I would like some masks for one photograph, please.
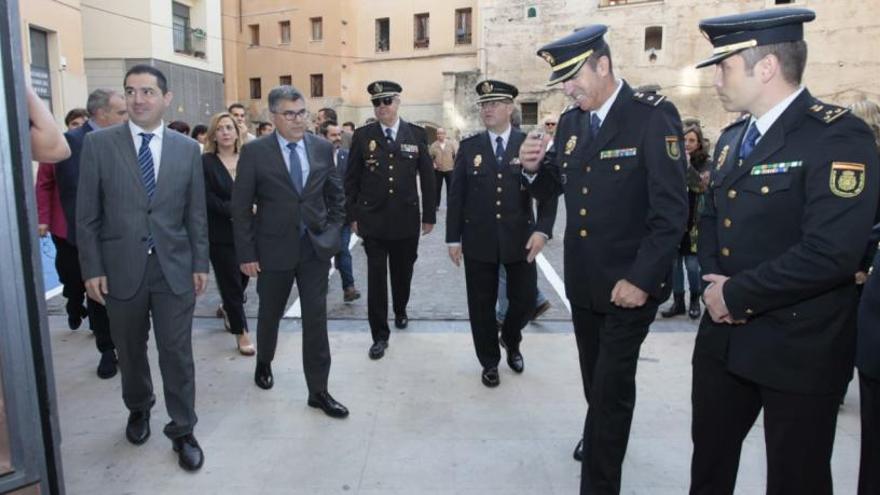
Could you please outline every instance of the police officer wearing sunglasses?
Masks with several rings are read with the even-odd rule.
[[[368,87],[377,121],[357,129],[353,135],[345,183],[347,216],[354,232],[363,238],[368,264],[368,315],[373,341],[368,354],[372,360],[383,358],[389,339],[387,281],[390,270],[392,298],[396,329],[405,329],[408,324],[407,310],[414,264],[417,257],[419,236],[430,233],[435,223],[434,170],[427,146],[427,137],[423,128],[400,119],[398,113],[402,87],[393,81],[374,81]],[[421,212],[419,204],[419,187],[421,191]]]

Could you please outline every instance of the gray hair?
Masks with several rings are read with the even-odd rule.
[[[788,42],[783,42],[750,48],[741,52],[748,75],[753,75],[755,64],[768,55],[774,55],[779,62],[783,79],[790,84],[797,85],[801,83],[807,60],[807,46],[804,40]]]
[[[110,105],[110,99],[114,96],[119,94],[117,91],[102,89],[97,89],[89,94],[86,107],[87,111],[90,116],[95,116],[98,110],[103,109],[108,109]]]
[[[304,99],[303,94],[298,90],[292,86],[288,85],[282,85],[274,88],[269,92],[268,99],[268,103],[270,112],[276,112],[279,104],[283,101],[295,101]]]

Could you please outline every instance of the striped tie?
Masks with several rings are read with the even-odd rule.
[[[154,169],[153,158],[149,145],[150,141],[155,135],[151,133],[139,133],[142,138],[142,142],[138,152],[138,163],[140,168],[142,181],[148,196],[152,201],[156,188],[156,181]],[[151,233],[147,238],[147,245],[150,252],[156,247]]]

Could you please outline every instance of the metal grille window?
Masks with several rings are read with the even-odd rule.
[[[470,44],[472,43],[472,8],[465,8],[455,10],[455,42],[457,45]]]
[[[387,52],[390,48],[390,20],[387,18],[376,19],[375,25],[376,43],[376,52]]]
[[[292,76],[290,75],[283,75],[279,77],[279,84],[281,85],[285,85],[292,86]]]
[[[538,125],[538,102],[521,102],[522,124],[525,125]]]
[[[429,14],[424,13],[414,15],[414,48],[428,48],[430,40],[429,33]]]
[[[173,47],[175,52],[188,54],[192,53],[191,27],[190,14],[190,7],[176,2],[172,2]]]
[[[261,78],[250,78],[249,82],[250,84],[250,99],[261,99]]]
[[[311,88],[311,97],[324,97],[323,80],[323,74],[313,74],[310,76]]]

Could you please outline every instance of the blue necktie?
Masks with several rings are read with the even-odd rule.
[[[391,128],[387,128],[385,129],[386,141],[391,145],[394,141]]]
[[[755,147],[757,142],[761,135],[756,126],[756,122],[752,122],[746,134],[743,142],[740,148],[739,158],[744,161],[751,153]]]
[[[503,138],[500,136],[496,136],[496,145],[495,152],[496,164],[499,171],[503,168],[503,159],[504,153]]]
[[[595,139],[599,132],[601,124],[601,120],[596,113],[591,113],[590,129],[592,138]]]
[[[298,145],[297,143],[291,143],[286,144],[289,149],[290,173],[291,179],[297,192],[301,194],[303,187],[303,175],[301,162],[296,150]]]
[[[156,189],[156,179],[154,169],[153,157],[150,149],[149,144],[154,135],[153,133],[143,133],[138,134],[142,137],[142,142],[138,152],[138,162],[141,173],[141,178],[148,196],[151,202]],[[152,236],[150,233],[147,237],[147,243],[149,250],[154,250],[155,244]]]

